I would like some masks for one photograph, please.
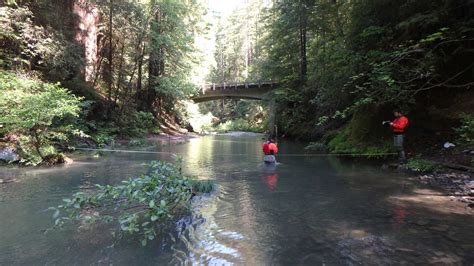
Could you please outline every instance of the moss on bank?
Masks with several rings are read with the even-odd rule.
[[[328,132],[321,140],[326,143],[330,153],[359,154],[367,154],[371,157],[383,157],[383,154],[394,152],[390,139],[390,135],[387,131],[387,128],[383,127],[380,122],[383,119],[375,106],[367,106],[356,109],[350,121],[340,129]]]

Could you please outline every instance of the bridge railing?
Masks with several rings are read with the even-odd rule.
[[[201,87],[200,91],[203,95],[206,91],[210,90],[213,91],[217,90],[221,90],[243,88],[247,88],[255,86],[260,87],[266,85],[273,85],[277,84],[277,82],[272,80],[266,80],[264,81],[240,82],[231,82],[227,83],[225,82],[221,83],[217,83],[203,84]]]

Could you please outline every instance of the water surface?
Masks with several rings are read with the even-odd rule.
[[[408,176],[382,170],[378,164],[319,156],[296,156],[303,152],[302,145],[294,142],[281,141],[277,167],[263,165],[260,149],[261,136],[238,136],[210,136],[194,139],[182,144],[158,145],[152,150],[181,154],[185,160],[185,173],[204,179],[215,179],[219,187],[213,195],[195,201],[192,215],[178,222],[175,231],[143,248],[137,240],[121,241],[112,247],[113,240],[107,230],[84,231],[73,228],[43,234],[43,230],[52,225],[51,213],[43,212],[47,207],[61,204],[61,199],[75,192],[93,189],[93,183],[111,184],[145,171],[144,164],[153,160],[171,160],[170,154],[108,153],[96,159],[89,153],[77,155],[72,165],[53,168],[28,168],[0,167],[0,178],[15,177],[19,182],[0,185],[0,265],[23,264],[68,264],[86,265],[95,264],[135,265],[160,264],[244,264],[255,265],[272,264],[283,265],[422,264],[430,263],[471,265],[474,261],[474,229],[472,212],[453,202],[447,202],[440,192],[422,185]]]

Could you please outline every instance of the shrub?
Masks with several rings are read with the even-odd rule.
[[[255,125],[246,120],[246,119],[239,118],[234,120],[229,120],[223,123],[218,124],[215,128],[218,132],[233,131],[238,131],[259,132],[263,132],[263,127],[260,125]]]
[[[144,139],[133,139],[129,141],[129,146],[145,146],[146,144],[146,140]]]
[[[380,158],[385,156],[392,151],[392,144],[388,141],[384,142],[380,142],[370,143],[365,140],[355,140],[350,134],[351,126],[345,126],[345,127],[333,134],[333,133],[328,137],[324,138],[328,140],[328,146],[330,153],[355,154],[353,155],[363,154],[370,158]]]
[[[414,159],[409,159],[407,164],[406,165],[407,168],[413,171],[418,172],[431,172],[436,170],[440,167],[434,162],[418,158],[412,158]]]
[[[139,137],[151,132],[156,128],[155,123],[155,119],[152,113],[140,111],[131,111],[129,115],[124,115],[119,118],[117,124],[119,128],[118,133],[122,135],[133,137]]]
[[[327,152],[327,147],[324,143],[318,142],[311,142],[303,149],[310,151],[319,152],[323,153]]]
[[[20,142],[25,163],[37,164],[40,160],[34,158],[37,157],[43,160],[46,155],[56,152],[53,149],[49,148],[54,141],[67,139],[67,133],[73,131],[73,129],[61,123],[61,119],[68,117],[77,117],[80,110],[79,104],[81,99],[75,96],[58,84],[46,83],[34,78],[24,77],[11,73],[0,71],[0,126],[1,133],[12,132],[23,136]],[[48,148],[50,152],[45,152]]]
[[[127,179],[116,185],[96,185],[97,190],[91,193],[77,192],[70,198],[63,199],[63,204],[48,209],[54,211],[55,227],[60,227],[68,223],[77,223],[84,225],[97,223],[110,224],[117,224],[115,235],[121,237],[128,235],[140,235],[142,245],[146,245],[148,241],[153,240],[173,219],[176,215],[187,209],[190,205],[190,200],[195,193],[209,193],[214,187],[214,183],[210,181],[199,181],[183,176],[180,165],[163,162],[152,162],[149,173],[138,177]]]
[[[474,115],[472,114],[463,114],[461,117],[461,126],[457,128],[455,128],[455,130],[459,135],[460,138],[462,142],[465,142],[470,144],[474,144]]]

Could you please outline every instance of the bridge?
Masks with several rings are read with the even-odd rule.
[[[278,83],[273,81],[265,81],[261,82],[249,82],[233,83],[211,84],[202,85],[200,93],[196,96],[191,99],[196,103],[204,102],[209,101],[221,99],[245,99],[260,100],[264,99],[268,92],[274,89],[278,86]]]

